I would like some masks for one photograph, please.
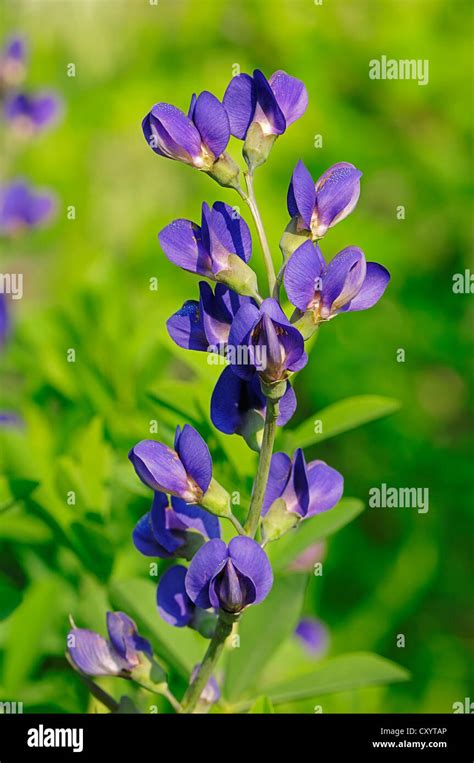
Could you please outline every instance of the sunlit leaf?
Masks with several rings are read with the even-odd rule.
[[[274,704],[280,704],[296,700],[372,686],[409,680],[409,674],[407,670],[393,662],[375,654],[362,652],[335,657],[320,664],[313,672],[297,677],[274,686],[265,686],[263,690]]]
[[[322,540],[336,532],[350,522],[362,512],[364,508],[363,502],[355,498],[343,498],[334,508],[321,514],[315,516],[301,522],[295,529],[291,530],[279,540],[271,543],[266,548],[275,570],[283,569],[309,546]]]
[[[386,416],[398,410],[401,404],[395,399],[374,395],[362,395],[345,399],[337,402],[316,413],[300,425],[295,430],[286,430],[282,436],[280,447],[289,452],[293,452],[297,447],[308,447],[369,422]]]
[[[297,575],[285,575],[275,579],[273,588],[268,597],[259,605],[251,608],[243,614],[239,630],[240,646],[231,651],[227,665],[225,687],[225,695],[231,701],[246,693],[257,684],[258,678],[266,663],[278,647],[294,630],[301,612],[306,584],[305,576]]]

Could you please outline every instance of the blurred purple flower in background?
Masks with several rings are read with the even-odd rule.
[[[295,630],[295,635],[299,640],[307,652],[313,657],[323,657],[326,653],[329,647],[329,632],[326,626],[320,621],[312,617],[305,617],[300,620]]]
[[[12,236],[26,229],[33,229],[47,223],[55,213],[56,207],[56,198],[51,192],[44,190],[38,190],[29,185],[23,179],[17,179],[0,188],[0,234]]]
[[[55,93],[41,93],[34,95],[23,93],[16,93],[7,97],[4,106],[4,118],[19,135],[28,137],[45,130],[57,121],[61,112],[61,101]]]
[[[26,62],[27,54],[26,43],[23,37],[15,35],[8,38],[0,52],[0,88],[8,88],[16,86],[23,80],[26,72]]]

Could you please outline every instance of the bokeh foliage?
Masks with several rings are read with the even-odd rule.
[[[369,312],[339,317],[321,330],[309,363],[295,383],[299,406],[292,428],[338,400],[357,395],[378,395],[399,400],[402,407],[394,415],[307,447],[308,457],[325,459],[345,475],[347,495],[367,501],[369,488],[382,484],[430,488],[430,511],[423,515],[412,509],[369,509],[329,540],[323,576],[311,579],[304,595],[304,611],[322,618],[331,630],[331,655],[372,650],[405,666],[413,675],[409,682],[322,697],[325,712],[448,712],[472,690],[472,611],[469,607],[472,511],[469,433],[472,423],[469,354],[473,318],[472,295],[452,292],[452,276],[468,267],[473,235],[469,222],[470,109],[465,101],[473,83],[468,32],[473,19],[470,3],[459,0],[331,0],[158,0],[8,1],[4,11],[6,29],[25,33],[31,43],[30,84],[55,86],[65,99],[66,113],[61,125],[15,155],[14,172],[57,189],[63,205],[53,227],[2,245],[2,272],[25,273],[25,297],[14,305],[14,334],[1,362],[1,406],[21,413],[26,428],[1,433],[0,536],[0,698],[22,700],[29,708],[70,712],[88,708],[88,694],[62,658],[69,611],[79,625],[103,631],[105,608],[127,596],[126,580],[148,583],[148,566],[130,544],[131,528],[150,503],[125,458],[130,445],[148,435],[150,419],[158,422],[158,435],[168,441],[176,424],[191,416],[207,438],[227,487],[248,495],[254,458],[239,441],[211,430],[208,415],[210,391],[219,369],[176,348],[165,334],[165,319],[198,289],[194,277],[177,271],[160,252],[155,233],[177,215],[198,220],[201,200],[238,202],[200,173],[153,156],[142,138],[139,121],[154,102],[164,99],[186,109],[191,93],[207,88],[221,97],[236,63],[242,71],[283,69],[305,80],[311,101],[306,115],[278,141],[267,164],[257,172],[256,189],[277,261],[279,237],[286,222],[286,186],[298,157],[317,175],[335,161],[351,161],[365,172],[357,211],[326,236],[322,251],[328,256],[353,243],[390,269],[393,280],[383,300]],[[382,56],[430,60],[430,84],[368,79],[369,60]],[[305,658],[291,639],[265,667],[267,685],[281,681]],[[191,636],[183,656],[185,668],[202,653]],[[312,712],[317,698],[278,707]],[[150,596],[148,627],[161,627]],[[396,648],[397,634],[406,634],[406,648]],[[76,505],[66,504],[68,490],[76,491]],[[75,349],[76,363],[65,362],[69,348]],[[67,64],[75,63],[76,77],[67,77]],[[399,205],[406,207],[405,220],[396,219]],[[71,204],[77,212],[73,221],[65,214]],[[405,349],[405,363],[397,362],[397,350]],[[155,276],[159,290],[149,290]],[[322,134],[323,148],[313,145]]]

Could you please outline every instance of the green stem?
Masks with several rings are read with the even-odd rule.
[[[232,512],[228,517],[227,517],[232,524],[236,530],[240,535],[245,535],[245,531],[243,527],[237,518]]]
[[[135,683],[142,688],[152,693],[162,696],[170,703],[173,708],[177,713],[181,712],[181,705],[171,692],[166,684],[155,684],[150,681],[140,680],[135,680]]]
[[[259,523],[263,501],[267,483],[276,431],[276,423],[279,413],[279,402],[270,400],[268,397],[267,402],[264,431],[260,453],[258,467],[254,485],[248,517],[244,528],[247,534],[252,538],[255,536]]]
[[[202,693],[205,688],[222,653],[227,638],[232,631],[233,623],[237,621],[239,615],[232,615],[221,612],[219,616],[214,634],[196,676],[189,686],[181,702],[182,709],[182,713],[190,714],[194,711]]]
[[[248,194],[240,189],[239,193],[248,205],[254,221],[261,247],[268,281],[270,295],[272,295],[275,285],[276,279],[273,261],[262,220],[255,196],[253,181],[253,175],[249,172],[245,174]]]

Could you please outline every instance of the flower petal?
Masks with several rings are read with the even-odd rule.
[[[363,251],[356,247],[347,247],[336,255],[329,264],[322,280],[322,305],[321,314],[325,318],[339,310],[352,300],[359,293],[366,276],[366,261]]]
[[[135,527],[132,534],[133,542],[139,552],[146,556],[162,558],[168,558],[172,555],[166,551],[157,541],[153,532],[151,520],[151,512],[147,512],[138,522]]]
[[[136,624],[129,616],[122,612],[107,612],[107,628],[110,640],[113,646],[120,656],[124,659],[132,666],[139,663],[138,651],[143,651],[151,657],[152,653],[152,649],[150,643],[145,639],[139,636]]]
[[[295,630],[295,634],[300,640],[307,651],[313,656],[322,656],[327,650],[329,639],[328,631],[325,625],[320,621],[311,617],[300,619],[300,621]]]
[[[249,299],[241,297],[221,283],[216,284],[215,293],[207,282],[199,282],[201,315],[205,333],[209,345],[223,347],[227,342],[233,318],[239,307]]]
[[[206,539],[219,538],[221,537],[220,525],[218,517],[211,514],[207,511],[196,505],[191,505],[176,497],[172,497],[171,501],[173,509],[183,525],[190,530],[200,532]]]
[[[309,463],[308,468],[308,473],[310,497],[309,507],[306,516],[309,517],[328,510],[335,506],[342,497],[344,488],[344,480],[341,474],[336,470],[329,466],[323,461],[317,460]]]
[[[201,351],[207,351],[209,343],[206,336],[204,329],[200,305],[196,300],[189,300],[184,303],[182,307],[167,320],[166,324],[169,335],[177,345],[185,349]]]
[[[289,75],[284,71],[278,70],[269,78],[269,83],[273,91],[279,106],[284,115],[287,127],[301,117],[307,109],[308,101],[308,96],[306,88],[302,81]]]
[[[146,139],[152,149],[157,153],[168,158],[180,160],[190,164],[201,155],[201,137],[193,122],[179,109],[172,105],[165,103],[157,103],[142,122],[142,128]]]
[[[186,424],[180,434],[177,449],[179,457],[187,472],[197,484],[203,492],[206,492],[212,479],[212,461],[209,449],[203,438],[192,426]]]
[[[306,311],[311,303],[314,299],[315,295],[321,288],[321,283],[322,269],[321,262],[316,253],[316,248],[310,240],[307,240],[295,250],[295,251],[290,257],[284,272],[284,284],[289,299],[291,303],[302,311]]]
[[[374,262],[367,262],[366,276],[359,292],[350,302],[347,307],[347,311],[355,311],[364,310],[369,308],[376,304],[383,294],[390,280],[390,274],[386,268],[379,264]]]
[[[252,122],[255,111],[257,98],[255,85],[251,76],[247,74],[241,74],[232,78],[227,88],[223,98],[223,104],[228,115],[231,133],[237,138],[241,140],[245,140],[248,128]]]
[[[248,262],[251,256],[252,250],[252,241],[250,231],[248,226],[244,219],[230,206],[222,202],[214,202],[212,209],[210,219],[211,259],[219,259],[219,255],[227,255],[231,253],[238,255],[243,261]]]
[[[293,217],[297,215],[302,218],[308,230],[311,228],[311,221],[316,202],[316,192],[314,183],[311,174],[300,159],[294,169],[288,190],[287,199],[287,205],[290,216]]]
[[[251,332],[259,321],[261,316],[259,309],[254,304],[248,303],[243,305],[237,312],[232,323],[228,339],[229,359],[233,371],[242,378],[249,379],[254,375],[255,367],[244,362],[251,358],[245,358],[244,348],[249,348],[249,340]]]
[[[260,603],[268,594],[271,589],[273,582],[273,575],[271,565],[265,552],[256,541],[248,537],[240,536],[232,538],[229,544],[228,552],[234,566],[244,575],[250,579],[255,587],[255,599],[251,603]]]
[[[302,449],[298,448],[295,452],[293,462],[291,476],[287,486],[282,497],[287,501],[287,506],[288,510],[296,512],[302,517],[306,516],[308,510],[310,499],[309,480],[306,463]]]
[[[292,418],[297,406],[297,402],[295,393],[289,381],[287,383],[287,387],[285,392],[280,401],[279,414],[277,421],[277,426],[284,426]]]
[[[218,99],[211,93],[207,91],[203,91],[198,97],[193,108],[193,121],[197,128],[201,136],[203,142],[212,152],[217,159],[225,150],[229,141],[230,135],[230,128],[228,116],[224,107]]]
[[[194,614],[194,606],[186,591],[185,584],[187,569],[181,565],[177,565],[168,569],[162,576],[159,583],[157,591],[157,603],[160,616],[169,624],[176,627],[183,627],[189,624]]]
[[[256,69],[253,74],[257,97],[257,105],[254,116],[254,121],[258,121],[261,124],[264,134],[270,134],[279,135],[284,133],[286,128],[286,120],[273,91],[268,81],[264,75],[260,70]]]
[[[226,367],[223,371],[218,380],[212,393],[210,414],[212,422],[217,429],[226,434],[234,434],[239,428],[241,424],[241,419],[240,402],[242,385],[247,383],[234,373],[230,367]]]
[[[262,515],[266,514],[274,501],[278,499],[282,494],[288,482],[290,476],[292,464],[290,457],[286,454],[282,452],[277,452],[272,455],[269,474],[263,504]]]
[[[211,277],[212,273],[210,256],[204,245],[200,227],[191,221],[184,219],[177,219],[160,231],[158,238],[164,253],[171,262],[188,271]]]
[[[353,165],[346,162],[340,162],[329,168],[318,180],[316,184],[316,203],[318,222],[318,228],[317,235],[322,236],[326,232],[327,228],[331,227],[349,215],[356,205],[360,194],[360,178],[363,173]]]
[[[159,558],[168,558],[174,555],[184,543],[184,536],[178,531],[184,531],[184,527],[180,521],[173,522],[173,518],[174,513],[169,506],[167,497],[162,493],[155,492],[153,501],[150,513],[152,530],[158,544],[165,551],[165,555],[159,554]]]
[[[68,635],[68,653],[75,666],[85,674],[94,676],[107,675],[118,675],[129,669],[128,663],[116,651],[109,642],[95,632],[85,629],[73,628]]]
[[[191,600],[198,606],[204,609],[208,609],[212,606],[209,596],[209,589],[211,581],[225,564],[228,557],[227,545],[221,539],[212,539],[202,546],[195,555],[192,560],[188,569],[185,581],[186,590]]]
[[[176,452],[163,444],[152,440],[143,440],[131,449],[128,456],[133,465],[138,476],[146,485],[156,491],[168,492],[179,496],[188,490],[188,484],[186,471]]]

